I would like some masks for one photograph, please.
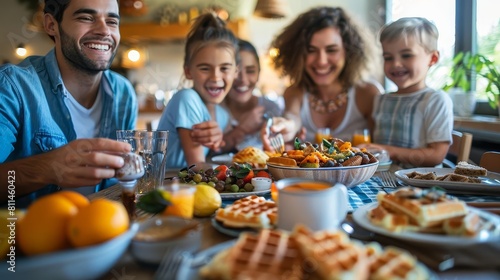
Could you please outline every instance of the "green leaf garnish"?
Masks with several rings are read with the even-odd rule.
[[[164,211],[167,206],[171,205],[171,202],[165,199],[159,190],[154,190],[152,191],[147,193],[140,197],[138,202],[137,203],[137,207],[142,210],[148,213],[151,213],[156,214]]]

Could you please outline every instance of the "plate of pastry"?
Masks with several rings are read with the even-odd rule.
[[[408,252],[392,246],[384,247],[374,242],[366,244],[350,239],[343,231],[325,231],[313,232],[299,225],[293,232],[265,229],[255,233],[242,233],[237,240],[233,240],[218,244],[205,250],[192,255],[183,254],[176,279],[280,279],[292,276],[297,279],[346,279],[348,275],[355,279],[364,279],[369,275],[376,279],[391,279],[397,274],[404,279],[437,279],[435,274]],[[331,262],[331,259],[346,261]],[[407,269],[401,270],[402,265]],[[315,265],[311,266],[312,261]]]
[[[438,186],[449,191],[461,191],[485,194],[500,194],[500,173],[488,172],[486,169],[475,166],[471,168],[469,163],[464,169],[460,169],[460,163],[455,169],[449,168],[418,168],[399,170],[394,173],[398,179],[409,185],[426,188]]]
[[[415,242],[455,246],[466,246],[481,243],[500,242],[500,216],[495,215],[466,205],[463,201],[448,195],[441,190],[404,187],[390,194],[382,193],[377,194],[377,202],[371,203],[358,208],[353,214],[354,221],[362,227],[370,231],[393,238]]]
[[[214,217],[212,219],[212,225],[215,229],[224,234],[235,237],[239,236],[240,233],[247,231],[257,231],[263,228],[270,228],[275,226],[277,221],[277,206],[275,202],[260,196],[252,195],[236,200],[231,204],[217,210]]]

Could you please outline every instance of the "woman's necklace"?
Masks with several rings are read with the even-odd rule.
[[[347,103],[348,98],[347,93],[347,91],[344,91],[338,95],[333,99],[328,100],[324,101],[316,96],[311,94],[310,106],[312,110],[318,113],[323,114],[328,113],[332,113],[340,109],[343,105]]]

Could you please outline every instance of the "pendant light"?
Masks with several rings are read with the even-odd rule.
[[[288,13],[288,5],[286,0],[258,0],[254,11],[254,15],[259,17],[266,18],[277,19],[286,17]]]

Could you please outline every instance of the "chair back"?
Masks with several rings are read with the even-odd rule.
[[[487,169],[488,171],[500,173],[500,152],[490,151],[484,152],[480,159],[480,166]]]
[[[447,158],[451,158],[455,159],[454,162],[448,159],[444,160],[443,164],[452,168],[454,168],[456,164],[461,161],[468,161],[469,159],[472,143],[473,135],[469,133],[461,132],[453,130],[452,133],[452,140],[453,142],[450,146],[448,151]]]

